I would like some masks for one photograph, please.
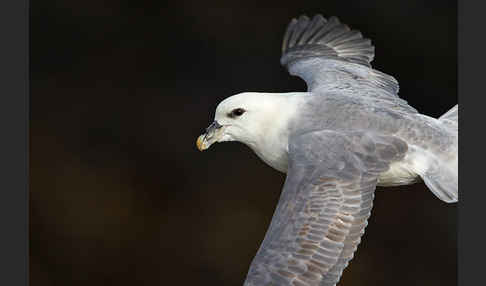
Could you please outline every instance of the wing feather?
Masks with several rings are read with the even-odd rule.
[[[301,77],[306,83],[309,91],[313,92],[321,90],[338,89],[343,92],[347,90],[354,94],[359,94],[363,96],[373,97],[394,102],[408,112],[417,112],[409,106],[406,102],[398,97],[399,85],[394,77],[373,69],[370,64],[374,57],[375,49],[370,39],[364,38],[360,31],[350,29],[347,25],[341,23],[337,17],[330,17],[328,21],[321,15],[317,15],[310,19],[305,15],[291,21],[288,26],[283,38],[281,64],[287,68],[290,74]]]
[[[404,153],[403,142],[395,138],[357,132],[344,134],[330,131],[317,131],[304,134],[291,139],[289,146],[289,170],[281,196],[265,238],[250,268],[244,285],[336,285],[344,269],[352,258],[364,232],[371,210],[378,175],[393,161],[402,158]],[[390,156],[390,150],[395,150],[394,154]],[[393,145],[387,149],[382,146]]]
[[[370,63],[374,56],[374,48],[369,39],[365,39],[359,31],[350,29],[347,25],[341,23],[337,17],[331,17],[328,21],[320,15],[316,15],[310,20],[307,16],[303,15],[298,20],[293,19],[287,29],[284,40],[281,63],[286,65],[299,60],[303,55],[311,57],[316,56],[329,56],[328,52],[332,51],[332,57],[346,62],[348,60],[347,56],[341,54],[342,50],[343,44],[347,43],[344,47],[349,52],[354,51],[353,55],[364,56],[363,61],[358,64],[368,67],[371,67]],[[309,46],[319,47],[318,49],[308,50]],[[369,52],[361,52],[363,48],[368,48]]]

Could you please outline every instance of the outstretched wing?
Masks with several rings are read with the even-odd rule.
[[[358,90],[379,89],[388,96],[398,98],[397,94],[399,88],[398,83],[393,77],[372,69],[370,63],[374,57],[374,47],[369,39],[364,38],[359,31],[350,29],[347,25],[342,24],[336,17],[332,17],[328,20],[319,14],[310,19],[306,16],[302,16],[298,19],[293,19],[289,24],[283,39],[281,64],[287,68],[290,74],[298,76],[306,81],[309,92],[323,88],[336,87],[340,89],[344,87],[355,86]]]
[[[364,232],[371,209],[378,175],[387,169],[390,163],[403,157],[407,149],[406,143],[394,137],[354,132],[345,134],[332,131],[317,131],[304,134],[292,139],[289,145],[289,170],[281,196],[265,238],[257,254],[252,263],[244,285],[248,286],[287,285],[303,286],[320,285],[335,285],[338,281],[357,247]]]

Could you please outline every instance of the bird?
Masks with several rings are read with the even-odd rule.
[[[398,96],[399,86],[395,78],[373,68],[370,63],[374,57],[374,45],[358,31],[351,29],[334,16],[326,18],[319,14],[310,18],[305,15],[290,20],[284,35],[280,62],[292,76],[298,76],[306,82],[307,91],[279,93],[255,92],[242,92],[226,98],[217,105],[214,120],[195,143],[201,152],[217,142],[237,141],[249,146],[268,166],[287,174],[280,197],[264,238],[250,266],[243,286],[291,285],[295,286],[336,285],[355,253],[365,231],[371,212],[376,186],[401,186],[422,181],[437,198],[446,203],[458,202],[458,104],[437,119],[420,113]]]

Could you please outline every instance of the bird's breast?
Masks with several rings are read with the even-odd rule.
[[[406,162],[396,162],[391,164],[389,169],[385,172],[384,172],[379,176],[377,185],[385,187],[393,186],[408,185],[414,183],[418,181],[419,177],[413,170],[411,166]]]
[[[271,142],[264,142],[255,148],[251,147],[256,154],[261,159],[267,164],[273,168],[281,172],[286,173],[288,166],[288,146],[287,142],[277,141]]]

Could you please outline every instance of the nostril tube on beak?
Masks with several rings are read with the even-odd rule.
[[[221,125],[216,121],[214,121],[211,125],[206,128],[206,134],[210,134],[210,133],[215,131],[215,130],[220,128],[223,126]]]

